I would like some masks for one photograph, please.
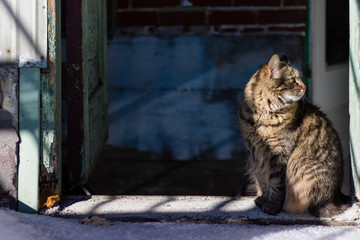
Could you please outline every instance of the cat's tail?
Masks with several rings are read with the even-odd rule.
[[[342,213],[347,209],[348,209],[350,205],[351,199],[349,196],[347,196],[340,192],[340,193],[336,194],[336,196],[332,200],[319,205],[314,206],[309,208],[309,212],[313,215],[317,217],[330,217],[341,214]]]

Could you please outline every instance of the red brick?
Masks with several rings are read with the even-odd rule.
[[[219,11],[211,11],[209,17],[209,24],[217,25],[228,24],[254,24],[256,21],[256,16],[254,12],[248,11],[239,10],[231,11],[223,11],[217,10]]]
[[[157,23],[157,17],[155,12],[141,12],[135,11],[137,12],[118,12],[117,17],[117,26],[147,26],[156,25]]]
[[[218,26],[214,26],[213,29],[213,31],[218,33],[221,32],[221,28]]]
[[[306,6],[306,0],[284,0],[284,6]]]
[[[116,7],[120,9],[125,9],[129,8],[129,0],[117,0],[116,3]]]
[[[191,27],[189,26],[184,26],[181,31],[183,33],[191,33],[192,31]]]
[[[190,1],[193,5],[194,6],[210,7],[223,6],[232,6],[232,1],[230,0],[188,0],[189,3]]]
[[[132,0],[132,7],[135,8],[153,8],[170,7],[176,7],[181,5],[181,0]]]
[[[221,32],[227,34],[225,33],[232,34],[237,33],[238,32],[238,28],[225,28],[224,30],[223,28]]]
[[[268,28],[268,31],[277,32],[305,32],[305,26],[296,26],[292,27],[286,26],[272,26]]]
[[[157,27],[149,27],[148,30],[149,33],[154,33],[157,29]]]
[[[242,29],[241,33],[255,33],[264,32],[264,28],[262,27],[254,27],[250,28],[251,27]]]
[[[159,12],[159,25],[165,26],[180,25],[203,25],[206,23],[206,19],[205,12],[201,11],[180,11],[176,12]]]
[[[281,0],[234,0],[234,6],[280,6],[281,4]]]
[[[304,10],[263,10],[265,11],[260,11],[258,15],[258,23],[261,24],[265,24],[284,23],[305,23],[306,21],[306,11]]]

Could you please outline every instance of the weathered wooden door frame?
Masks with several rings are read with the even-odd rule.
[[[63,76],[62,80],[63,98],[66,105],[67,131],[67,140],[66,147],[67,149],[66,160],[68,179],[63,179],[70,184],[69,189],[85,183],[89,175],[95,160],[99,155],[103,144],[107,136],[107,101],[106,46],[107,42],[106,25],[106,1],[86,0],[65,0],[66,54],[65,62],[63,62]]]
[[[19,149],[18,195],[18,210],[22,212],[35,213],[41,208],[40,199],[46,199],[46,194],[48,189],[54,189],[50,192],[56,192],[61,193],[61,160],[62,156],[61,151],[61,0],[47,0],[47,21],[47,50],[48,54],[47,63],[45,68],[38,68],[20,69],[19,92],[19,108],[22,112],[19,116],[19,131],[21,139]]]
[[[82,0],[65,0],[65,6],[66,44],[66,62],[63,63],[63,83],[62,87],[63,91],[63,97],[67,102],[67,140],[67,160],[69,175],[69,180],[71,185],[77,185],[82,183],[83,168],[84,162],[84,105],[84,91],[82,57],[82,11]]]
[[[19,198],[18,205],[19,210],[25,212],[37,212],[41,207],[41,200],[46,200],[48,193],[61,193],[62,187],[62,141],[61,137],[62,129],[61,115],[62,111],[62,95],[67,102],[67,120],[69,145],[68,157],[70,184],[74,186],[84,183],[91,167],[89,161],[89,153],[94,147],[90,148],[91,137],[96,138],[96,133],[90,133],[91,123],[96,129],[107,125],[107,109],[106,105],[107,99],[105,92],[107,87],[106,80],[106,29],[105,12],[106,6],[103,1],[73,0],[47,0],[47,43],[48,59],[46,68],[25,70],[20,75],[20,109],[34,109],[34,111],[24,111],[25,114],[20,117],[20,132],[24,138],[20,145],[20,161],[18,194]],[[65,3],[66,17],[66,61],[62,67],[61,45],[61,2]],[[103,99],[99,106],[105,114],[100,118],[101,124],[90,122],[88,117],[92,114],[97,115],[88,107],[91,101],[96,104]],[[88,85],[89,79],[100,80],[91,93]],[[30,125],[33,136],[28,142],[25,137]],[[30,90],[35,100],[29,103],[25,97]],[[90,74],[94,64],[97,69],[96,78]],[[106,133],[101,138],[102,142],[107,135],[107,129],[103,129]],[[98,38],[94,41],[94,34],[100,34]],[[31,83],[31,88],[26,88]],[[91,30],[96,27],[96,31]]]

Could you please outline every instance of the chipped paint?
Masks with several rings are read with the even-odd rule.
[[[20,68],[31,67],[35,67],[44,66],[44,60],[39,56],[19,55],[18,60],[19,58],[18,65]]]
[[[40,189],[48,188],[61,189],[60,183],[61,171],[61,101],[61,35],[60,2],[53,0],[47,0],[47,26],[48,34],[47,38],[48,42],[48,63],[47,68],[41,70],[41,100],[42,104],[41,115],[41,158],[40,181]]]

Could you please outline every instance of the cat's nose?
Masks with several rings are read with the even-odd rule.
[[[304,84],[301,89],[303,93],[304,92],[306,91],[306,86]]]

